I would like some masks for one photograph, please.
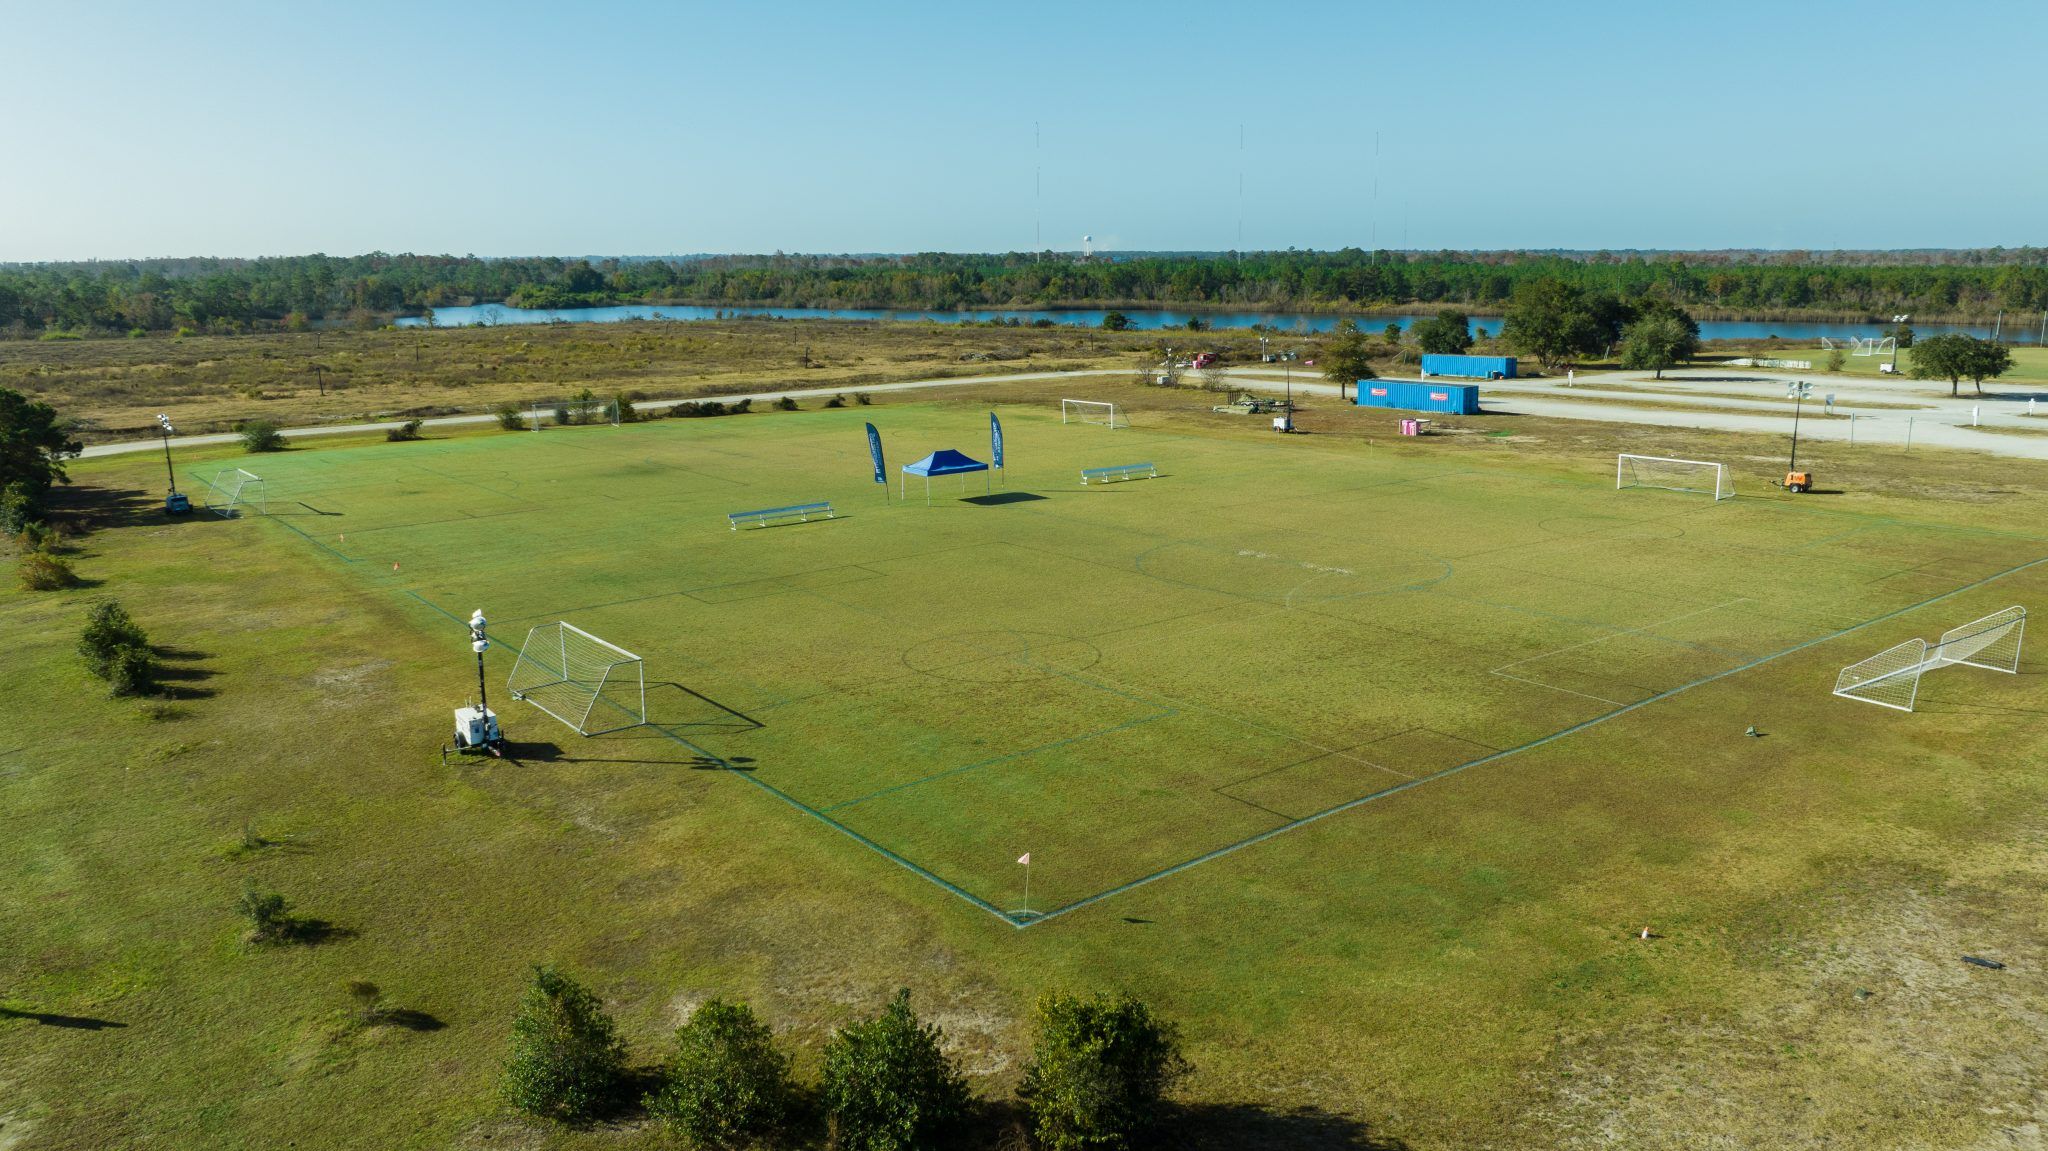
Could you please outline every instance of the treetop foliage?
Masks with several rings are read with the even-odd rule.
[[[971,1098],[964,1080],[943,1051],[940,1028],[920,1022],[910,1007],[908,989],[901,990],[879,1017],[843,1028],[831,1040],[825,1052],[822,1095],[834,1123],[837,1145],[847,1151],[916,1151],[928,1147],[965,1116]]]
[[[625,1047],[595,994],[551,966],[536,966],[512,1025],[512,1052],[506,1064],[502,1086],[507,1101],[528,1114],[567,1120],[589,1119],[615,1099],[625,1080]]]
[[[172,259],[0,265],[0,336],[27,337],[55,333],[293,328],[492,300],[546,309],[623,302],[935,309],[1002,307],[1193,305],[1255,309],[1431,304],[1498,310],[1529,281],[1546,278],[1631,301],[1657,295],[1678,304],[1752,313],[1809,308],[1860,313],[1980,314],[2048,309],[2048,251],[2029,249],[1926,253],[1737,253],[1373,252],[1346,250],[1212,254],[1139,254],[1083,259],[1055,253],[686,257],[654,259],[485,258],[381,253],[344,257],[318,255],[246,259]]]

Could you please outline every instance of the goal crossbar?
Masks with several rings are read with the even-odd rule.
[[[637,655],[563,621],[531,627],[507,681],[512,698],[528,702],[587,737],[646,724],[644,661]],[[600,703],[607,709],[598,713]]]
[[[1945,632],[1934,644],[1916,638],[1899,644],[1840,670],[1834,691],[1835,695],[1909,712],[1914,711],[1920,679],[1928,672],[1946,666],[1965,666],[2016,674],[2023,640],[2026,613],[2024,607],[2012,606]]]
[[[1128,423],[1122,419],[1115,404],[1111,402],[1062,398],[1061,403],[1062,423],[1076,422],[1102,424],[1113,429],[1121,426],[1127,427]]]
[[[1616,490],[1631,487],[1653,487],[1668,490],[1711,495],[1716,501],[1732,497],[1734,493],[1725,465],[1715,462],[1622,453],[1617,456],[1616,473]]]

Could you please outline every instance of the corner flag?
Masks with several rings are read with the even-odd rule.
[[[1021,865],[1029,865],[1031,861],[1030,853],[1026,853],[1018,858],[1016,862]]]

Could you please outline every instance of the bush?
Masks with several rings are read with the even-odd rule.
[[[341,988],[355,1004],[355,1022],[365,1026],[374,1025],[385,1020],[387,1014],[381,988],[366,980],[352,979],[344,982]]]
[[[782,396],[776,402],[776,406],[779,410],[786,411],[793,411],[800,410],[799,404],[794,398],[787,396]]]
[[[1839,348],[1831,351],[1825,362],[1826,371],[1833,373],[1839,373],[1846,366],[1848,359],[1847,354]]]
[[[245,450],[252,453],[264,453],[282,451],[287,447],[285,439],[276,424],[270,421],[258,419],[244,422],[236,429],[240,436]]]
[[[827,408],[842,408],[846,406],[846,397],[842,394],[837,394],[828,400],[824,406]]]
[[[17,535],[17,542],[25,552],[50,552],[55,550],[61,542],[61,536],[57,529],[46,523],[39,521],[30,521],[23,525]]]
[[[774,1047],[771,1031],[743,1004],[713,999],[701,1005],[675,1035],[676,1051],[663,1070],[661,1089],[646,1100],[649,1110],[661,1117],[693,1147],[717,1149],[736,1147],[766,1139],[783,1127],[793,1107],[795,1093],[789,1056]]]
[[[726,414],[726,406],[716,401],[703,401],[701,402],[684,402],[674,405],[669,411],[673,418],[693,418],[717,416]]]
[[[237,911],[251,926],[246,938],[248,942],[265,944],[287,942],[296,934],[297,922],[290,914],[290,905],[281,894],[263,890],[250,883],[245,885],[237,904]]]
[[[857,392],[854,397],[858,405],[863,406],[868,406],[872,404],[872,398],[870,394],[866,392]]]
[[[1026,1106],[1037,1142],[1051,1151],[1071,1151],[1091,1147],[1125,1148],[1157,1121],[1164,1091],[1190,1070],[1180,1052],[1176,1028],[1153,1017],[1146,1005],[1126,996],[1084,998],[1053,994],[1042,999],[1037,1007],[1037,1038],[1019,1093]]]
[[[122,649],[133,648],[148,649],[149,643],[147,635],[116,600],[103,600],[89,607],[87,623],[82,631],[77,649],[92,674],[103,679],[109,679],[115,659]]]
[[[617,421],[622,424],[640,421],[641,416],[626,393],[620,393],[614,398],[617,414]]]
[[[749,411],[753,402],[751,398],[742,398],[727,406],[726,410],[727,414],[743,414]]]
[[[536,966],[513,1023],[513,1050],[505,1068],[502,1086],[505,1097],[514,1107],[533,1115],[572,1121],[591,1117],[615,1099],[625,1080],[624,1047],[596,996],[574,980],[546,965]]]
[[[40,520],[40,507],[34,490],[26,483],[17,480],[0,487],[0,534],[15,535],[21,532],[30,524]]]
[[[157,686],[160,666],[156,656],[149,648],[140,646],[124,646],[116,649],[110,662],[106,678],[112,695],[119,697],[127,697],[148,694]]]
[[[500,406],[495,410],[496,417],[504,430],[515,431],[525,430],[526,424],[523,410],[516,405],[508,403]]]
[[[22,555],[16,567],[19,579],[25,589],[34,591],[55,590],[76,586],[80,581],[69,562],[39,549]]]
[[[929,1146],[964,1116],[970,1097],[964,1081],[941,1050],[939,1028],[920,1024],[909,1005],[909,991],[904,989],[878,1018],[846,1027],[835,1034],[825,1050],[822,1094],[833,1119],[837,1145],[850,1151],[908,1151]]]
[[[397,427],[387,429],[385,433],[388,442],[398,442],[415,441],[421,439],[420,432],[423,425],[423,421],[415,419],[403,423]]]

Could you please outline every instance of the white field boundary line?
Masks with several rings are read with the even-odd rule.
[[[1512,748],[1503,749],[1326,809],[1056,908],[1021,923],[1004,918],[1019,930],[1037,925],[1169,877],[1322,820],[1421,786],[1553,743],[1693,689],[1719,681],[1989,585],[2004,578],[2048,564],[2047,555],[2002,570],[1928,598],[1683,684]]]

